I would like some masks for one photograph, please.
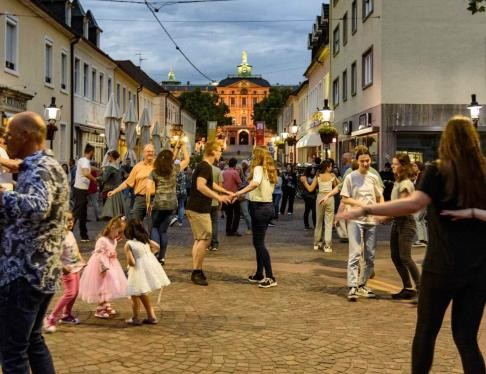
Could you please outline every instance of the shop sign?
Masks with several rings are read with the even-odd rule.
[[[256,137],[256,145],[261,145],[261,146],[265,145],[265,122],[263,121],[258,121],[260,122],[256,122],[256,134],[255,139]]]

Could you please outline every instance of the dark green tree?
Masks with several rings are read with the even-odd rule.
[[[468,7],[467,9],[469,10],[474,14],[478,12],[485,12],[486,10],[486,0],[467,0],[468,2]]]
[[[227,125],[232,123],[231,117],[226,117],[230,110],[226,104],[219,102],[219,96],[215,94],[205,93],[198,88],[193,91],[182,93],[178,98],[181,102],[184,109],[191,113],[196,119],[196,137],[207,137],[207,121],[217,121],[219,125]]]
[[[292,89],[288,88],[283,88],[271,87],[270,91],[268,96],[260,102],[254,106],[253,119],[255,121],[265,121],[265,128],[275,131],[277,130],[277,124],[278,114],[292,92]]]

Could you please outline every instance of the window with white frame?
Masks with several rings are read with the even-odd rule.
[[[91,74],[91,99],[94,101],[96,101],[97,97],[96,92],[97,94],[97,73],[96,69],[93,68]]]
[[[372,47],[362,55],[362,84],[363,88],[365,88],[373,84],[373,49]]]
[[[103,99],[104,85],[104,75],[101,71],[99,74],[99,102],[102,103],[103,103]]]
[[[84,62],[83,69],[83,96],[85,97],[89,97],[89,65],[85,63]]]
[[[71,2],[67,1],[65,5],[65,22],[67,26],[71,26],[72,12],[72,6]]]
[[[126,89],[127,88],[123,87],[123,91],[122,100],[123,101],[122,110],[125,114],[126,110]]]
[[[53,73],[53,43],[51,40],[47,39],[45,41],[45,83],[49,84],[53,84],[52,71]]]
[[[88,39],[89,37],[89,22],[87,17],[86,16],[83,20],[83,34],[84,38]]]
[[[132,98],[132,94],[130,90],[128,92],[128,103],[130,103],[130,101]]]
[[[68,57],[67,52],[63,51],[61,53],[61,90],[67,90],[68,70]]]
[[[15,71],[19,70],[18,69],[18,21],[11,16],[7,15],[6,18],[6,28],[5,63],[5,67],[10,70]]]
[[[112,80],[113,79],[109,78],[107,80],[107,102],[110,98],[112,93]]]
[[[357,16],[358,18],[357,9],[357,0],[353,0],[351,8],[351,19],[352,17],[351,24],[351,28],[353,35],[357,30],[357,23],[358,25]]]
[[[343,17],[342,19],[343,33],[343,46],[347,44],[348,38],[348,13],[346,12]]]
[[[333,105],[335,106],[339,105],[339,77],[333,81]]]
[[[367,19],[369,15],[373,12],[373,0],[362,0],[363,2],[362,11],[362,15],[363,21]]]
[[[338,53],[340,48],[340,36],[339,25],[334,29],[333,34],[333,51],[334,55]]]
[[[80,94],[80,60],[77,58],[75,58],[74,65],[74,93],[76,94]]]
[[[351,95],[356,95],[357,91],[357,65],[356,61],[352,63],[351,68]]]
[[[120,102],[121,96],[121,88],[120,84],[116,84],[116,96],[118,107],[120,107],[120,106],[121,100]]]
[[[348,82],[347,75],[347,70],[344,70],[343,74],[342,72],[342,96],[343,102],[348,100],[347,99],[348,94],[347,87]]]

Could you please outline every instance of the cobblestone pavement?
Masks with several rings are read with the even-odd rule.
[[[345,272],[348,244],[336,244],[332,254],[312,251],[312,231],[303,231],[302,208],[299,204],[294,217],[283,216],[275,228],[270,228],[267,241],[279,287],[260,289],[244,280],[255,268],[251,236],[224,237],[223,221],[220,221],[220,251],[208,253],[204,267],[210,284],[207,288],[194,285],[189,280],[191,268],[191,237],[188,225],[170,228],[170,238],[165,269],[173,284],[164,290],[157,311],[159,324],[151,326],[127,326],[123,320],[130,317],[130,306],[128,298],[114,303],[120,313],[110,320],[98,320],[93,315],[93,306],[78,301],[74,309],[82,323],[76,326],[59,326],[57,333],[46,336],[58,373],[357,373],[410,373],[410,353],[417,309],[409,303],[391,301],[390,293],[400,289],[400,283],[389,257],[389,248],[386,241],[381,241],[377,252],[376,276],[369,284],[379,296],[377,300],[359,300],[356,304],[346,301]],[[449,313],[437,341],[433,373],[462,373],[459,356],[452,342]],[[482,350],[486,353],[486,328],[483,323],[480,336]],[[414,256],[418,261],[423,257],[424,249],[414,249]],[[379,238],[386,240],[387,228],[381,226]],[[102,225],[93,222],[93,238]],[[86,258],[93,245],[82,245]],[[155,304],[159,295],[152,295]]]

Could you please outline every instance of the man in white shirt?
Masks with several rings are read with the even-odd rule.
[[[94,146],[87,144],[84,151],[84,156],[78,160],[77,165],[73,190],[73,198],[74,202],[73,215],[75,219],[75,225],[78,220],[81,239],[81,242],[85,242],[89,241],[86,223],[87,221],[88,191],[90,180],[96,182],[96,178],[91,175],[91,168],[90,161],[94,154]]]
[[[348,300],[352,301],[356,301],[359,296],[370,298],[376,297],[372,290],[365,286],[374,267],[374,261],[376,246],[376,226],[379,221],[377,217],[364,216],[348,222],[347,228],[349,240],[349,254],[347,272],[347,281],[349,289]],[[371,163],[371,158],[369,150],[364,146],[357,146],[355,158],[358,163],[358,169],[347,175],[342,185],[341,195],[343,203],[349,206],[362,207],[379,202],[383,202],[383,189],[377,176],[369,171]],[[359,272],[360,259],[363,254],[364,260]]]

